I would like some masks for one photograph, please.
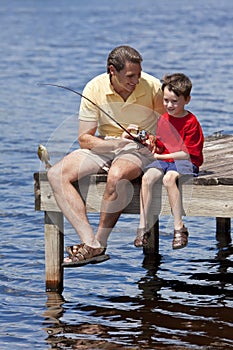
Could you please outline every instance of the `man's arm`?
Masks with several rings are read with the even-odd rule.
[[[106,140],[103,138],[96,136],[95,135],[97,128],[97,123],[94,121],[86,122],[88,121],[79,121],[78,141],[80,145],[81,148],[89,149],[96,152],[97,153],[103,153],[113,151],[118,148],[120,147],[124,147],[127,143],[132,142],[129,140],[124,138],[114,139],[108,139]]]

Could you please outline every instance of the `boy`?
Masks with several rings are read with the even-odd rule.
[[[191,98],[190,93],[192,88],[192,84],[189,78],[181,73],[173,73],[175,74],[165,76],[162,81],[163,103],[166,109],[166,113],[159,117],[156,134],[156,145],[153,149],[155,161],[146,166],[142,180],[142,184],[140,196],[140,209],[141,213],[139,226],[134,244],[137,247],[145,246],[148,242],[150,225],[149,220],[150,206],[152,198],[152,186],[163,176],[163,183],[167,190],[169,201],[174,219],[174,237],[172,245],[173,249],[179,249],[185,247],[188,242],[188,231],[182,220],[182,204],[180,192],[177,186],[177,179],[182,175],[190,175],[197,176],[200,167],[203,162],[203,145],[204,139],[202,129],[196,117],[192,113],[185,109],[185,105],[189,103]]]

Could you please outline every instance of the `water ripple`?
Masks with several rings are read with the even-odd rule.
[[[108,249],[111,259],[103,263],[65,271],[64,294],[45,293],[43,213],[34,212],[33,173],[42,169],[36,154],[38,143],[48,144],[53,163],[77,146],[77,115],[80,99],[73,95],[57,89],[39,88],[38,82],[60,83],[81,91],[88,80],[104,71],[107,54],[115,45],[129,43],[143,53],[143,69],[160,78],[166,73],[181,70],[190,76],[193,82],[192,98],[189,107],[200,119],[205,135],[221,130],[233,134],[232,116],[233,112],[231,78],[233,72],[232,55],[232,1],[224,0],[217,2],[212,0],[188,2],[184,6],[180,0],[156,2],[149,0],[139,1],[127,0],[127,4],[121,0],[110,6],[107,0],[85,2],[55,0],[31,2],[26,0],[2,0],[0,8],[1,96],[0,114],[1,126],[0,143],[1,147],[0,178],[1,201],[0,208],[1,232],[0,303],[1,349],[112,349],[164,349],[168,350],[201,349],[233,349],[232,325],[233,288],[232,284],[233,264],[231,243],[216,242],[214,220],[207,218],[185,218],[190,231],[189,245],[185,250],[176,252],[171,249],[172,233],[172,217],[160,218],[160,257],[144,257],[141,250],[134,249],[133,242],[139,216],[122,216],[111,236]],[[76,242],[78,238],[69,224],[65,221],[65,243],[70,244]],[[90,214],[90,219],[95,230],[98,224],[98,215]]]

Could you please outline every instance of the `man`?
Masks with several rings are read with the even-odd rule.
[[[141,175],[143,168],[151,162],[151,153],[147,147],[142,147],[123,132],[119,124],[131,132],[135,132],[135,129],[147,131],[151,134],[155,133],[157,117],[164,112],[162,93],[159,80],[143,72],[141,67],[142,57],[136,50],[128,46],[118,46],[109,54],[107,62],[107,72],[96,77],[89,82],[84,89],[83,95],[89,99],[82,98],[80,108],[79,118],[78,141],[80,145],[80,149],[73,151],[50,169],[48,173],[48,178],[53,190],[58,205],[81,239],[82,243],[68,248],[70,256],[63,261],[69,263],[87,260],[105,253],[108,238],[122,211],[126,204],[129,181]],[[103,198],[99,226],[95,236],[87,218],[85,206],[80,196],[71,184],[87,175],[98,173],[102,168],[106,169],[106,165],[110,165],[105,192]],[[107,116],[103,110],[111,115],[117,123]],[[102,109],[102,110],[89,101],[91,100]]]

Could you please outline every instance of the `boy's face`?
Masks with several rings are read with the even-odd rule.
[[[169,114],[177,118],[185,116],[187,113],[185,109],[185,105],[189,103],[191,98],[190,95],[186,100],[183,95],[177,96],[173,91],[169,91],[167,87],[165,87],[164,90],[163,98],[163,102],[164,106]]]

